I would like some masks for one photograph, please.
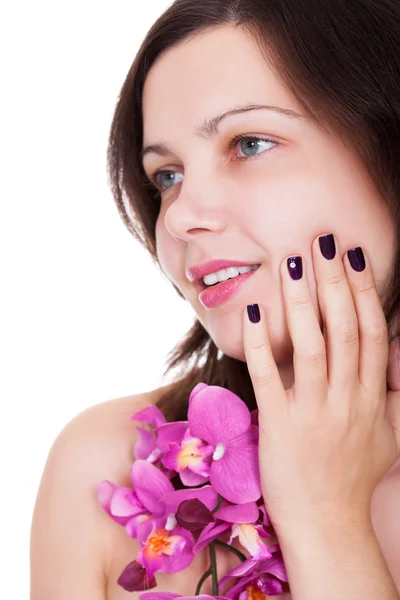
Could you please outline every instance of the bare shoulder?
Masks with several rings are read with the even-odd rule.
[[[56,597],[60,600],[68,600],[73,597],[83,597],[87,600],[106,600],[107,573],[113,560],[114,541],[120,540],[119,526],[104,512],[97,499],[96,486],[105,478],[118,485],[131,485],[130,471],[133,460],[133,446],[137,438],[136,428],[130,416],[145,406],[155,402],[166,387],[159,389],[106,401],[86,409],[74,417],[61,431],[50,448],[37,495],[32,520],[30,546],[31,578],[31,600],[49,600]],[[133,541],[125,534],[128,543]]]

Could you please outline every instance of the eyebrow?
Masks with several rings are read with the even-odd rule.
[[[216,116],[210,120],[205,119],[203,123],[194,128],[194,134],[198,137],[206,139],[214,137],[219,134],[219,125],[226,117],[246,112],[257,110],[267,110],[293,119],[304,120],[307,118],[290,109],[271,105],[255,104],[251,104],[236,107],[221,114]],[[141,161],[148,153],[154,153],[164,157],[175,153],[163,142],[162,141],[148,145],[141,150]]]

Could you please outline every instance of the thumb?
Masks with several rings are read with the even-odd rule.
[[[387,371],[387,377],[388,389],[394,391],[400,391],[400,336],[396,336],[390,343],[389,350],[389,355]]]

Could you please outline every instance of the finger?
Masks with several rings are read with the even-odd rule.
[[[327,351],[327,362],[328,382],[330,387],[339,391],[351,389],[358,380],[359,354],[358,326],[357,315],[347,277],[340,254],[340,250],[338,241],[333,234],[327,234],[315,239],[312,245],[313,260],[319,303],[326,331],[325,340]],[[345,394],[339,394],[335,398],[335,403],[337,397],[345,399]]]
[[[388,388],[392,391],[400,391],[400,337],[396,336],[390,343],[389,350],[389,355],[387,371],[387,380]]]
[[[386,381],[389,351],[388,336],[388,328],[377,291],[373,274],[365,252],[359,247],[347,252],[344,257],[344,265],[353,298],[358,320],[359,336],[359,381],[365,388],[373,392],[372,397],[378,399],[381,391],[386,389]]]
[[[249,305],[243,314],[243,339],[245,356],[247,365],[252,381],[253,387],[259,410],[260,422],[264,416],[270,417],[286,407],[286,393],[274,358],[272,353],[263,306],[256,304],[254,305]]]
[[[320,402],[325,400],[327,387],[327,373],[325,344],[316,313],[313,305],[307,278],[307,263],[301,256],[293,256],[286,259],[281,263],[280,268],[287,322],[294,349],[293,360],[295,387],[295,397],[300,398],[303,404],[309,403],[312,408],[316,401]]]

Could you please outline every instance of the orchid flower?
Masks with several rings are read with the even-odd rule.
[[[266,599],[270,595],[276,595],[284,593],[288,589],[284,584],[288,582],[287,574],[280,549],[278,544],[268,548],[271,554],[270,558],[262,560],[251,558],[245,561],[221,578],[218,589],[220,590],[227,581],[233,577],[240,579],[226,593],[226,597],[231,600],[247,600],[262,599],[264,594]]]

